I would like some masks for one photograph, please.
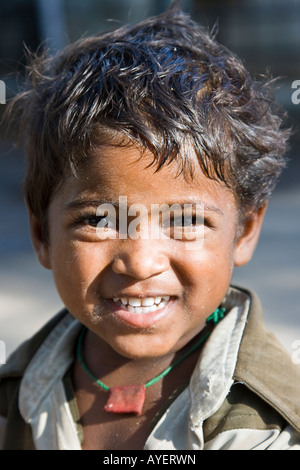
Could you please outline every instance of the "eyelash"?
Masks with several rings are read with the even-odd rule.
[[[94,214],[92,214],[86,213],[88,214],[83,214],[79,216],[74,217],[73,221],[71,222],[75,225],[83,224],[92,226],[96,228],[100,221],[105,219],[108,217],[106,216],[98,216]],[[195,225],[196,219],[196,215],[188,216],[184,217],[183,213],[181,216],[177,216],[170,218],[170,221],[173,222],[173,227],[174,225],[174,221],[181,219],[183,223],[192,218],[192,225]],[[203,220],[204,224],[205,225],[212,228],[213,226],[209,218],[205,217]],[[96,220],[98,221],[93,224],[87,221],[92,220],[92,219]],[[181,225],[175,225],[176,227],[183,226],[183,224]],[[118,226],[118,223],[116,223],[116,226]]]
[[[86,212],[88,213],[82,213],[81,215],[77,216],[75,216],[72,220],[72,225],[74,226],[83,225],[90,226],[96,228],[100,221],[102,218],[102,220],[106,218],[105,216],[97,216],[94,212],[92,213]],[[98,219],[98,221],[93,225],[87,221],[92,220],[93,218],[94,220]]]
[[[187,215],[184,219],[184,213],[178,216],[174,215],[170,217],[170,224],[167,217],[166,226],[161,219],[160,227],[167,237],[183,240],[191,233],[200,234],[199,230],[203,230],[208,229],[213,230],[216,228],[209,217],[199,217],[199,223],[196,225],[196,214]],[[90,237],[90,240],[94,240],[96,235],[98,241],[99,237],[99,223],[103,220],[105,220],[107,216],[96,216],[95,210],[87,211],[85,212],[81,212],[80,215],[74,217],[72,221],[72,228],[82,233],[82,236]],[[112,224],[104,224],[104,228],[110,231],[111,234],[119,232],[118,217],[117,217],[116,223],[112,222]],[[191,219],[192,223],[188,225],[183,226],[183,223]],[[180,220],[182,224],[175,224]],[[113,238],[118,238],[118,236],[114,234]]]

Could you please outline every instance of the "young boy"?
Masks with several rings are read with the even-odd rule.
[[[25,191],[34,248],[41,265],[52,270],[55,283],[66,308],[31,339],[22,345],[0,370],[0,408],[4,449],[145,449],[149,450],[278,449],[300,449],[300,373],[274,337],[265,329],[260,304],[254,293],[230,285],[233,269],[248,262],[255,250],[270,194],[284,165],[288,130],[284,130],[268,95],[268,85],[253,82],[238,58],[219,44],[176,7],[138,25],[79,40],[52,58],[36,58],[29,74],[30,86],[10,104],[10,114],[16,119],[26,144],[27,168]]]

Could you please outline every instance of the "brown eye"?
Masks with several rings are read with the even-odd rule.
[[[86,224],[91,226],[93,227],[97,227],[99,223],[102,226],[106,226],[105,224],[107,223],[105,219],[106,219],[105,217],[95,216],[91,217],[86,218]]]
[[[108,216],[91,216],[86,218],[86,224],[90,226],[94,227],[98,229],[104,228],[109,229],[116,229],[116,221],[110,217]]]

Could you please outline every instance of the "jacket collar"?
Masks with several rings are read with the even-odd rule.
[[[292,359],[274,335],[266,329],[263,319],[261,303],[255,293],[251,292],[251,298],[250,309],[248,319],[242,339],[233,378],[237,381],[241,382],[258,395],[275,409],[290,424],[300,433],[300,367],[292,363]]]
[[[61,381],[74,359],[74,344],[82,325],[69,314],[66,314],[46,338],[34,356],[26,369],[20,385],[19,405],[21,413],[26,422],[31,422],[35,416],[39,411],[41,405],[55,387],[57,383]]]
[[[195,369],[190,382],[191,409],[190,416],[192,428],[201,427],[203,421],[211,416],[217,411],[224,401],[233,383],[233,375],[235,368],[239,351],[240,344],[246,323],[249,309],[250,298],[248,293],[235,288],[230,288],[223,302],[227,312],[225,317],[214,329],[206,343],[199,358],[198,363]]]

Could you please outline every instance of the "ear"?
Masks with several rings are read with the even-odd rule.
[[[251,259],[254,252],[260,235],[261,229],[266,211],[268,203],[266,202],[254,213],[247,219],[244,225],[241,236],[240,235],[236,244],[235,251],[234,262],[235,266],[241,266],[247,264]]]
[[[47,269],[51,269],[50,254],[50,249],[48,241],[45,238],[40,220],[34,215],[30,209],[28,209],[29,219],[31,238],[34,250],[40,263],[43,267]]]

